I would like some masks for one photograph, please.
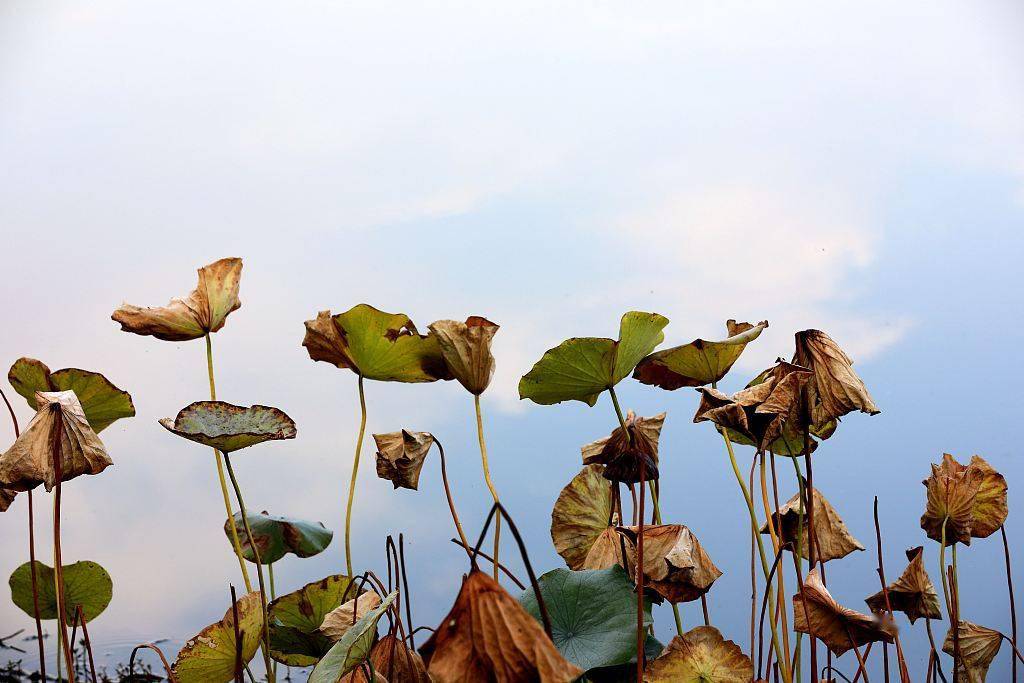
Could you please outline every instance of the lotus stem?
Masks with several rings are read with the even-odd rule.
[[[1011,642],[1016,652],[1017,642],[1017,623],[1012,578],[1010,555],[1007,538],[1005,530],[1005,525],[1001,525],[1000,529],[1004,552],[1010,608],[1011,624]],[[1012,659],[1012,674],[1014,683],[1017,681],[1017,659]]]
[[[361,452],[362,443],[364,439],[367,416],[364,387],[364,376],[358,375],[358,391],[361,414],[360,425],[356,445],[346,507],[345,528],[345,549],[347,576],[352,577],[354,574],[351,553],[351,519]]]
[[[408,572],[407,574],[404,552],[404,535],[400,533],[398,549],[399,551],[399,563],[401,571],[403,593],[404,593],[407,618],[410,632],[409,636],[410,648],[415,649],[413,634],[414,628],[411,611],[411,597],[408,586]]]
[[[644,530],[645,473],[646,465],[645,460],[641,459],[640,468],[638,523],[636,574],[637,603],[637,681],[643,681],[644,661],[644,649],[645,631],[643,621],[644,581],[644,567],[643,562],[644,540],[643,536]]]
[[[925,616],[925,625],[931,651],[931,656],[934,658],[935,670],[944,683],[948,683],[941,668],[941,664],[935,644],[930,624],[930,619]]]
[[[80,623],[83,633],[84,649],[87,656],[90,670],[92,683],[97,683],[96,668],[95,666],[93,652],[84,615],[81,604],[75,606],[75,616],[73,625],[71,642],[74,643],[77,628]],[[83,662],[83,670],[84,668],[84,660]]]
[[[129,661],[128,680],[134,680],[134,662],[139,650],[144,649],[149,649],[156,652],[164,668],[168,678],[168,683],[179,683],[172,668],[161,649],[155,643],[143,643],[134,647],[131,653]]]
[[[894,618],[893,610],[890,602],[884,570],[882,543],[878,511],[878,497],[874,496],[873,515],[876,537],[876,542],[878,565],[877,570],[887,610],[890,618]],[[901,683],[909,683],[910,679],[898,632],[895,636],[895,642],[900,673]],[[887,648],[882,648],[886,660],[885,675],[888,682],[888,655]]]
[[[440,456],[442,481],[448,504],[455,527],[461,540],[461,544],[468,554],[470,550],[470,547],[457,513],[447,475],[445,451],[440,441],[435,436],[434,441],[438,448]],[[412,628],[411,622],[409,627]]]
[[[781,615],[782,634],[784,657],[779,657],[779,662],[785,667],[789,665],[790,647],[788,629],[788,621],[783,603],[786,592],[784,577],[784,572],[778,572],[778,588],[776,604],[772,619],[778,621]],[[775,528],[775,519],[772,514],[767,491],[767,470],[766,453],[760,452],[760,473],[761,495],[766,517],[767,524],[774,550],[778,553],[782,547],[780,535]],[[769,577],[768,584],[772,582]]]
[[[231,608],[233,616],[233,627],[235,647],[234,677],[235,683],[243,683],[242,635],[239,628],[239,618],[236,593],[234,585],[229,584],[231,603]]]
[[[236,478],[228,453],[224,453],[224,460],[230,480],[236,496],[245,532],[255,560],[260,593],[261,608],[263,613],[263,655],[268,678],[273,683],[274,679],[271,660],[269,654],[269,621],[267,605],[267,595],[264,583],[264,578],[259,550],[249,524],[247,512],[239,485]]]
[[[73,658],[66,628],[66,611],[62,565],[60,534],[62,483],[62,464],[60,419],[56,412],[60,408],[53,403],[51,409],[55,411],[53,427],[50,436],[50,446],[53,459],[54,476],[56,481],[53,508],[53,540],[55,596],[57,602],[58,636],[58,652],[63,648],[64,659],[68,669],[68,682],[74,683],[75,677]],[[58,680],[60,679],[61,667],[60,657],[58,653]]]
[[[813,470],[811,462],[809,428],[804,429],[804,444],[803,451],[807,472],[806,500],[808,527],[808,552],[809,572],[814,570],[817,557],[815,539]],[[811,669],[813,676],[817,678],[817,644],[815,636],[811,635],[809,640]]]
[[[798,521],[797,528],[799,532],[796,539],[795,566],[798,575],[802,575],[803,529],[805,514],[805,503],[807,495],[804,484],[804,480],[798,459],[794,456],[789,456],[790,460],[793,464],[798,486]],[[794,649],[794,662],[792,669],[795,673],[795,683],[800,683],[802,676],[802,645],[803,633],[797,633]],[[787,442],[787,449],[792,451]]]
[[[758,632],[758,662],[757,671],[758,677],[760,680],[762,671],[763,639],[763,633],[764,617],[768,602],[768,594],[766,590],[764,597],[760,613]],[[780,546],[777,550],[774,560],[769,573],[769,582],[774,575],[785,550],[785,546]],[[769,670],[770,666],[771,651],[769,654]]]
[[[869,681],[867,672],[865,659],[861,654],[851,633],[848,626],[845,627],[851,646],[855,653],[858,663],[859,669],[863,676],[865,683]],[[830,664],[828,668],[832,668]]]
[[[484,436],[482,415],[480,398],[479,394],[474,394],[474,401],[478,441],[485,481],[495,504],[500,504],[500,500],[495,486],[491,478],[486,444]],[[494,537],[494,560],[493,576],[496,582],[499,577],[498,563],[500,544],[501,516],[495,518]]]

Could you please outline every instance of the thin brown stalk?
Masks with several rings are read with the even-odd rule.
[[[404,536],[401,532],[399,535],[399,561],[402,579],[402,587],[405,599],[406,611],[410,631],[409,638],[411,648],[415,649],[413,636],[414,626],[411,613],[411,597],[408,586],[408,575],[406,567],[404,552]]]
[[[808,547],[809,571],[813,571],[817,559],[815,538],[814,515],[814,496],[813,473],[810,450],[810,439],[809,428],[804,429],[804,456],[807,474],[807,498],[806,502],[807,512],[809,549]],[[809,639],[812,683],[816,680],[818,675],[817,662],[817,643],[815,637],[812,633]]]
[[[469,553],[469,544],[457,513],[450,486],[447,474],[445,453],[441,442],[434,437],[434,443],[437,445],[440,456],[442,481],[452,518],[459,536],[462,542],[461,544]]]
[[[525,590],[526,586],[503,564],[499,564],[499,569],[521,590]],[[476,554],[489,562],[493,563],[494,561],[493,557],[480,550]],[[460,547],[467,547],[458,539],[452,538],[450,541]],[[467,548],[471,555],[472,548]]]
[[[758,665],[757,670],[759,679],[764,670],[762,667],[764,636],[764,618],[768,601],[768,594],[766,590],[764,596],[760,613],[759,623],[757,631],[758,635]],[[785,546],[779,546],[768,576],[768,583],[770,583],[772,578],[775,574],[779,564],[785,550]],[[771,652],[769,654],[768,667],[769,671],[771,667]]]
[[[643,672],[645,667],[644,658],[644,643],[645,639],[644,618],[644,514],[646,462],[641,458],[640,467],[639,496],[637,550],[636,574],[637,608],[637,681],[643,680]]]
[[[864,654],[864,659],[865,665],[869,659],[872,649],[873,643],[868,643],[867,647]],[[859,667],[853,679],[853,683],[857,683],[860,678],[862,674],[862,671]]]
[[[235,648],[235,654],[234,673],[235,683],[243,683],[243,677],[242,636],[239,625],[239,617],[236,592],[234,585],[229,585],[230,590],[231,606],[233,617],[233,625]]]
[[[705,626],[710,626],[711,624],[708,607],[706,594],[701,594],[701,602],[704,621]],[[681,631],[681,624],[680,629]]]
[[[75,677],[73,658],[66,628],[66,620],[67,616],[64,591],[63,572],[60,537],[62,482],[62,444],[60,427],[61,421],[57,412],[60,407],[56,404],[52,404],[51,409],[55,412],[50,438],[50,443],[56,483],[55,487],[53,520],[55,592],[57,601],[58,636],[61,638],[65,662],[68,669],[68,677],[69,683],[74,683]]]
[[[878,497],[874,496],[873,515],[876,537],[876,542],[878,565],[877,570],[886,606],[890,619],[894,619],[893,611],[889,597],[884,570],[882,543],[878,510]],[[910,679],[898,632],[895,639],[901,683],[909,683]],[[883,653],[885,660],[885,677],[887,683],[889,678],[888,655],[887,647],[883,647]]]
[[[930,647],[931,654],[935,662],[935,670],[944,683],[948,683],[941,668],[941,663],[939,658],[930,624],[931,620],[925,617],[925,625]]]
[[[750,547],[750,563],[751,597],[750,634],[751,652],[754,651],[757,589],[755,565],[755,540],[760,542],[759,531],[756,522],[756,517],[752,521],[752,535]],[[754,473],[757,458],[756,452],[749,473],[749,491],[754,491]],[[766,582],[765,589],[765,594],[767,595],[771,585],[766,581],[769,573],[765,573]]]
[[[863,675],[865,683],[869,683],[865,660],[866,659],[862,656],[848,627],[846,627],[847,634],[857,659],[859,668]]]
[[[178,680],[174,673],[173,669],[169,663],[161,649],[155,643],[143,643],[134,647],[130,655],[129,664],[128,680],[134,680],[134,664],[138,651],[142,649],[148,649],[156,652],[164,668],[168,679],[168,683],[178,683]]]
[[[1017,624],[1013,586],[1010,555],[1007,538],[1005,530],[1005,525],[1001,525],[1000,529],[1004,552],[1008,591],[1010,607],[1011,625],[1011,642],[1016,651],[1017,643]],[[1012,675],[1014,683],[1017,681],[1017,662],[1014,658],[1012,661]]]
[[[773,612],[773,619],[777,624],[781,620],[782,643],[785,656],[779,659],[784,666],[788,664],[790,655],[789,627],[784,604],[786,592],[784,576],[784,572],[779,572],[777,580],[778,585],[776,606]],[[767,477],[767,460],[766,453],[762,452],[759,454],[760,464],[760,472],[761,496],[766,516],[766,520],[774,550],[778,552],[781,546],[780,531],[775,528],[775,519],[772,514],[768,496]]]
[[[75,615],[72,633],[72,644],[75,640],[77,628],[79,624],[82,628],[85,654],[87,655],[92,683],[97,683],[96,667],[95,666],[93,652],[84,615],[81,604],[75,606]]]

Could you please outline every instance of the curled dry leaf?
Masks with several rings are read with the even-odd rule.
[[[536,681],[540,683],[569,683],[582,675],[583,671],[562,656],[536,620],[492,578],[474,567],[464,579],[458,596],[451,610],[420,650],[434,683],[468,683],[472,681],[490,681],[494,683],[519,683],[523,681]]]
[[[695,600],[707,592],[722,573],[714,564],[704,550],[696,537],[687,526],[676,524],[645,526],[643,531],[644,539],[643,571],[646,578],[645,585],[673,603],[685,602]],[[626,548],[629,574],[634,575],[638,526],[619,528],[627,542]]]
[[[909,563],[900,577],[887,587],[889,603],[894,611],[905,612],[912,625],[918,618],[935,619],[942,618],[937,592],[925,569],[923,562],[923,547],[919,546],[906,551]],[[887,610],[885,592],[881,591],[865,599],[872,612],[882,612]]]
[[[398,594],[396,590],[386,596],[376,608],[370,610],[351,627],[344,634],[317,663],[310,674],[307,683],[336,683],[343,680],[343,676],[355,670],[370,657],[372,647],[376,639],[379,620],[391,607]]]
[[[896,631],[895,625],[876,616],[868,616],[842,606],[833,598],[822,582],[819,572],[816,568],[808,573],[803,584],[803,595],[799,592],[793,595],[794,629],[799,632],[813,635],[824,642],[834,655],[839,656],[856,646],[878,641],[889,643],[894,642]]]
[[[401,314],[386,313],[366,304],[359,304],[343,313],[332,315],[330,310],[319,312],[316,318],[305,322],[306,332],[302,345],[306,348],[312,360],[328,362],[342,369],[349,369],[366,379],[412,383],[452,379],[442,356],[437,337],[433,335],[421,336],[408,316]]]
[[[831,504],[818,490],[813,489],[815,533],[817,548],[816,558],[821,561],[829,561],[842,558],[855,551],[862,551],[866,548],[851,534],[845,524]],[[776,529],[783,543],[790,542],[793,549],[799,547],[801,556],[805,559],[809,559],[809,543],[808,539],[809,517],[805,508],[802,517],[803,523],[800,527],[800,496],[798,492],[772,515]],[[767,522],[761,529],[761,534],[770,534]]]
[[[570,568],[576,570],[586,568],[603,568],[586,566],[588,557],[601,535],[610,529],[609,524],[612,515],[610,482],[602,476],[603,466],[594,464],[585,466],[561,491],[552,510],[550,533],[556,550]],[[616,537],[615,531],[611,530],[612,537]]]
[[[490,384],[495,368],[495,360],[491,350],[492,340],[500,326],[480,316],[470,316],[464,323],[451,320],[442,320],[433,323],[428,327],[437,339],[443,357],[451,374],[471,393],[475,395],[482,394]]]
[[[377,445],[376,462],[376,470],[379,477],[392,482],[395,489],[400,487],[414,490],[418,489],[418,480],[426,457],[435,440],[430,433],[402,430],[395,432],[372,435]]]
[[[381,605],[381,597],[373,591],[368,591],[348,601],[326,614],[319,628],[320,633],[335,641],[340,640],[348,630],[367,614]]]
[[[955,673],[955,683],[985,683],[989,666],[999,652],[1003,638],[1000,632],[961,619],[958,626],[959,633],[960,665]],[[942,646],[942,651],[953,656],[956,645],[952,628],[949,628]]]
[[[228,453],[270,440],[293,439],[296,435],[295,423],[284,412],[276,408],[260,405],[244,407],[220,401],[200,401],[191,404],[182,409],[173,420],[167,417],[158,421],[169,431],[184,438]]]
[[[682,636],[675,636],[661,654],[649,664],[644,674],[644,683],[746,683],[752,680],[754,672],[752,662],[733,641],[726,640],[716,628],[709,626],[700,626],[689,631]]]
[[[223,327],[229,314],[240,307],[241,303],[238,297],[242,263],[241,258],[225,258],[198,269],[199,284],[185,299],[172,299],[166,307],[143,308],[125,303],[112,314],[112,319],[121,324],[122,330],[141,335],[150,335],[166,341],[185,341],[202,337],[209,333],[215,333]]]
[[[59,440],[61,480],[67,481],[82,475],[99,473],[112,464],[103,444],[90,426],[74,391],[37,392],[37,412],[13,445],[0,458],[0,486],[17,491],[28,491],[42,483],[48,492],[57,484],[54,455],[55,434]]]
[[[803,411],[805,424],[822,425],[856,410],[872,415],[880,413],[862,380],[852,368],[853,361],[828,334],[820,330],[810,329],[795,334],[796,349],[792,362],[811,370],[815,376],[805,392],[807,402]]]
[[[235,607],[238,614],[238,628],[241,638],[241,652],[243,664],[248,663],[256,653],[263,632],[263,617],[260,592],[251,592],[238,599],[233,608],[229,608],[221,620],[203,629],[199,634],[188,640],[180,651],[173,666],[173,672],[180,683],[227,683],[235,678],[236,653],[238,648],[235,632]]]
[[[28,401],[30,407],[36,408],[36,392],[73,391],[81,404],[87,420],[97,434],[117,420],[135,415],[135,409],[130,394],[118,388],[101,374],[75,368],[67,368],[52,372],[45,364],[35,359],[23,357],[17,360],[9,370],[8,379],[15,391]]]
[[[645,384],[655,385],[667,390],[673,390],[682,387],[695,387],[718,382],[725,376],[750,342],[757,338],[768,325],[766,320],[755,325],[728,319],[726,325],[728,338],[720,341],[695,340],[689,343],[654,353],[643,359],[634,370],[634,378]]]
[[[610,436],[604,437],[582,447],[582,457],[585,465],[598,464],[606,465],[601,476],[608,480],[627,483],[635,483],[640,481],[641,463],[644,469],[644,480],[658,480],[658,445],[666,413],[661,413],[649,418],[638,417],[630,410],[625,419],[626,432],[621,426],[614,429]]]
[[[419,654],[407,646],[396,636],[389,634],[383,637],[373,646],[370,656],[370,661],[375,671],[383,675],[384,680],[405,683],[430,683],[425,664]]]
[[[1007,498],[1007,487],[1004,477],[995,470],[983,459],[975,455],[967,466],[962,465],[949,454],[944,454],[941,464],[932,466],[932,475],[923,482],[927,491],[926,510],[921,519],[921,526],[931,539],[941,542],[944,522],[947,546],[959,541],[969,546],[972,538],[984,538],[995,532],[1005,521],[1008,515]]]

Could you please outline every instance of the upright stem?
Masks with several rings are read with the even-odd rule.
[[[435,437],[434,442],[437,446],[440,455],[442,480],[447,500],[453,520],[463,547],[469,555],[470,547],[457,513],[447,475],[445,453],[442,444]],[[495,559],[495,566],[498,567],[497,562]],[[413,627],[410,622],[410,629]]]
[[[235,524],[222,461],[222,454],[214,448],[216,466],[231,537],[233,547],[243,578],[244,583],[248,592],[253,591],[247,568],[241,550],[240,542],[236,524]],[[212,350],[212,339],[208,332],[205,336],[208,377],[211,401],[217,400]]]
[[[53,413],[53,426],[50,437],[51,452],[56,483],[55,488],[53,516],[53,544],[55,593],[57,604],[58,634],[58,648],[63,647],[64,658],[68,671],[68,681],[74,683],[75,677],[74,663],[66,627],[66,610],[60,537],[62,482],[62,455],[61,420],[58,407],[55,403],[52,407]],[[60,662],[58,653],[58,680],[60,677]]]
[[[882,542],[878,512],[878,499],[875,495],[873,507],[873,516],[876,534],[876,542],[878,565],[877,569],[887,610],[891,620],[893,617],[893,611],[890,600],[884,570]],[[895,639],[899,669],[902,683],[909,683],[909,676],[898,632]],[[885,670],[885,678],[887,682],[889,677],[888,666],[888,652],[883,641],[883,652],[886,663]]]
[[[804,429],[804,455],[807,471],[807,494],[808,548],[809,571],[814,571],[816,560],[816,550],[814,516],[814,498],[813,471],[811,460],[809,442],[809,429]],[[812,683],[816,683],[818,675],[817,662],[817,643],[815,638],[812,634],[809,640],[812,677]]]
[[[486,444],[484,436],[480,397],[479,394],[474,394],[474,401],[478,440],[485,480],[487,486],[492,496],[494,503],[501,503],[495,486],[491,478]],[[493,574],[496,582],[499,577],[499,568],[498,564],[499,558],[501,520],[501,514],[495,518],[494,545],[494,563]]]
[[[1012,578],[1010,555],[1007,538],[1004,525],[1000,525],[1000,529],[1003,545],[1009,598],[1011,621],[1011,642],[1014,648],[1017,649],[1017,623]],[[1015,657],[1012,661],[1012,674],[1014,683],[1017,681],[1017,661]]]
[[[636,580],[637,595],[637,681],[643,681],[644,663],[644,649],[645,631],[643,622],[644,580],[644,532],[645,468],[645,461],[641,459],[640,468],[639,497],[638,523]]]
[[[358,391],[361,414],[360,426],[355,451],[346,507],[345,530],[345,548],[347,576],[354,577],[351,554],[351,522],[353,505],[361,452],[362,443],[364,439],[367,416],[364,387],[364,376],[358,375]]]
[[[781,547],[781,538],[775,528],[775,519],[772,514],[767,491],[767,460],[765,452],[760,452],[760,478],[762,501],[766,516],[767,524],[775,552],[778,553]],[[784,576],[784,572],[778,572],[778,598],[776,602],[777,609],[773,610],[772,620],[778,620],[781,614],[783,646],[785,657],[778,660],[784,667],[789,665],[790,647],[788,629],[788,621],[784,607],[784,597],[786,593]]]

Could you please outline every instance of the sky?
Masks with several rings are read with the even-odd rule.
[[[1016,2],[804,2],[498,3],[37,2],[10,0],[0,5],[0,218],[5,276],[0,365],[31,355],[54,367],[98,370],[132,393],[138,413],[102,433],[115,467],[65,487],[63,557],[101,562],[115,578],[114,601],[90,629],[105,663],[118,660],[127,644],[168,637],[169,649],[223,615],[238,569],[221,529],[225,514],[210,454],[163,431],[156,421],[208,395],[203,342],[169,343],[122,333],[108,316],[122,302],[156,306],[195,287],[195,268],[227,255],[244,258],[240,308],[213,339],[219,399],[279,406],[296,420],[299,438],[240,453],[237,466],[249,507],[320,521],[340,532],[324,555],[275,566],[279,593],[343,569],[342,507],[359,421],[355,376],[310,359],[301,345],[304,320],[362,302],[409,315],[422,330],[432,320],[481,314],[502,325],[494,344],[498,372],[482,403],[494,479],[542,572],[564,565],[549,542],[550,509],[560,489],[580,468],[579,448],[617,425],[610,403],[539,406],[518,400],[517,381],[545,351],[569,336],[615,336],[623,311],[654,311],[669,317],[665,346],[723,336],[726,318],[771,322],[722,384],[734,391],[778,356],[790,357],[795,330],[825,329],[849,352],[883,413],[850,416],[815,458],[815,482],[868,550],[829,565],[829,586],[839,601],[858,610],[878,588],[871,503],[878,495],[887,575],[902,571],[904,549],[925,544],[927,569],[937,581],[937,548],[920,529],[925,477],[943,452],[986,457],[1010,482],[1007,533],[1017,556],[1024,534],[1015,522],[1024,474],[1015,428],[1022,375],[1019,266],[1024,250],[1024,12]],[[618,389],[623,404],[643,415],[669,412],[660,447],[665,521],[689,524],[723,574],[708,596],[712,621],[747,650],[749,524],[721,442],[708,425],[691,423],[698,397],[687,389],[669,393],[627,380]],[[368,437],[355,506],[353,550],[357,565],[383,571],[385,534],[406,535],[416,625],[436,625],[452,602],[467,561],[454,545],[436,461],[428,460],[418,493],[376,479]],[[469,394],[451,382],[416,386],[368,383],[369,432],[426,429],[444,441],[461,518],[474,536],[488,509]],[[962,613],[973,622],[1009,631],[1002,548],[996,535],[960,552]],[[28,559],[23,498],[0,518],[0,576]],[[900,618],[910,669],[923,677],[927,639]],[[0,599],[0,635],[33,625],[13,604]],[[40,556],[50,556],[46,497],[38,523]],[[655,632],[664,641],[674,632],[670,611],[658,608]],[[1010,667],[1005,645],[992,670],[996,680]],[[780,497],[794,493],[792,474],[782,468]],[[699,624],[699,606],[683,605],[684,624]],[[851,675],[857,663],[846,654],[837,665]],[[32,415],[18,399],[21,424]]]

